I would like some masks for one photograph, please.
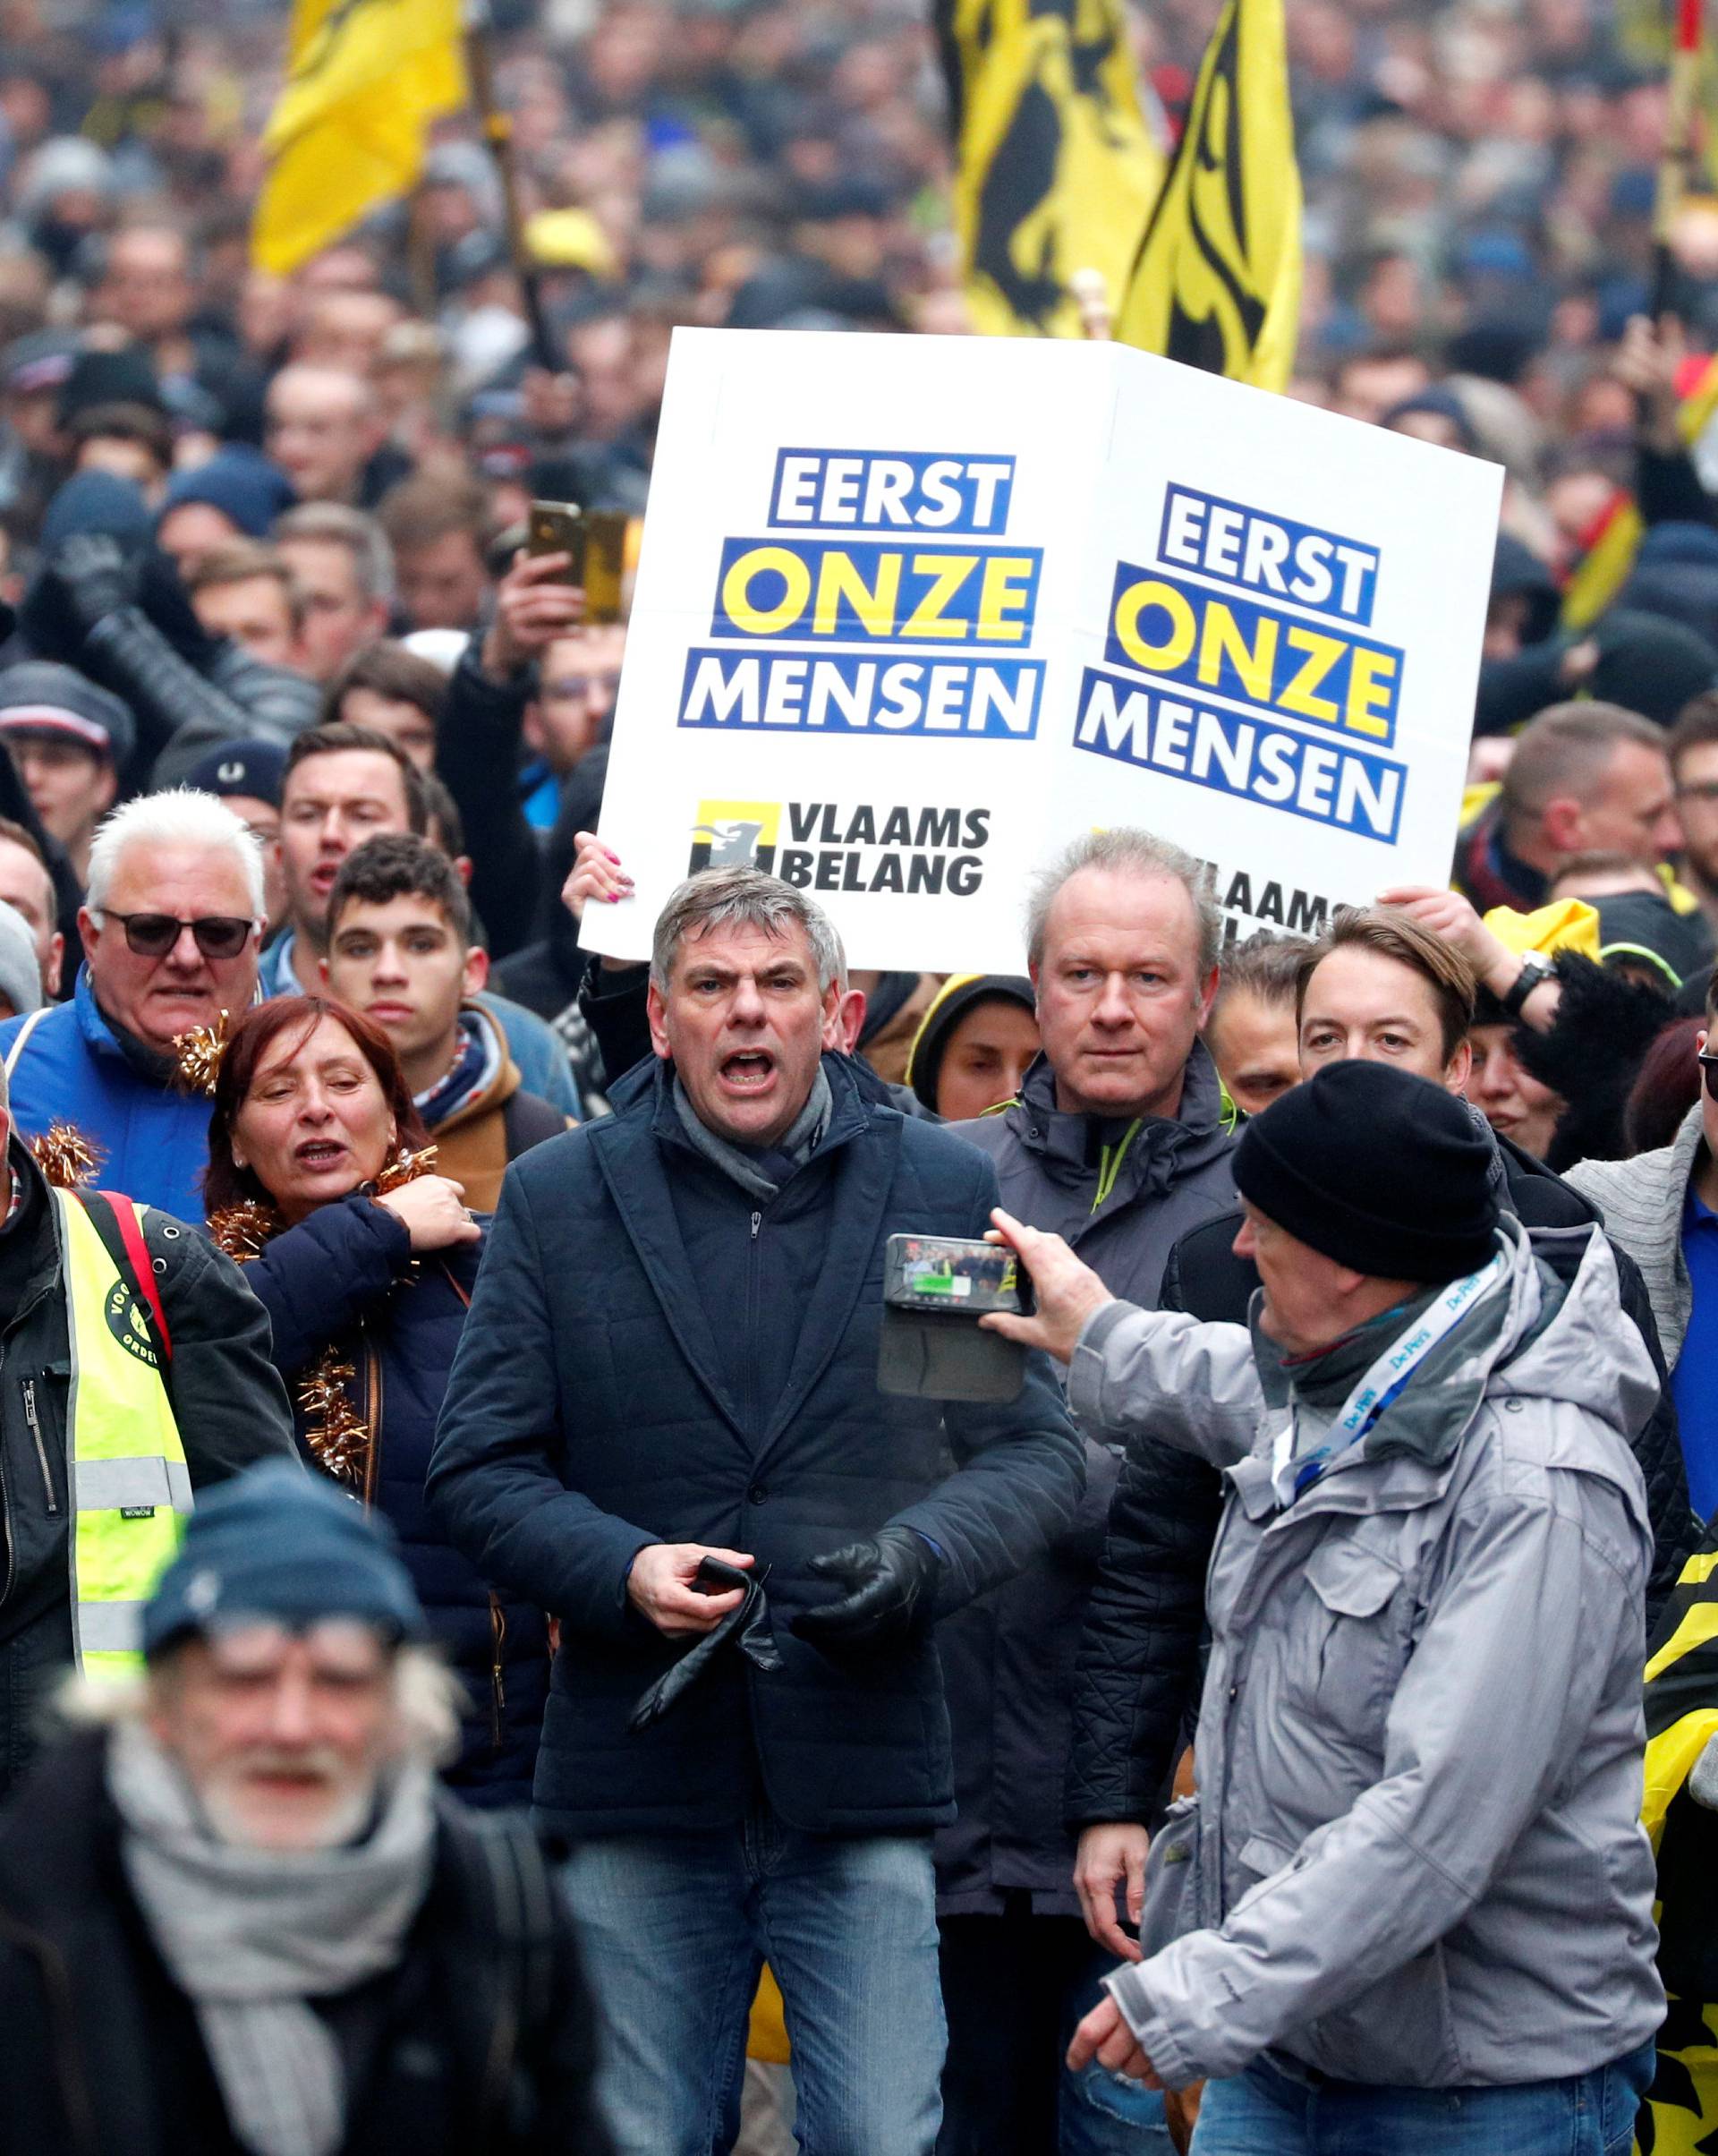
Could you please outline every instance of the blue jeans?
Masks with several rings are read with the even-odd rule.
[[[1262,2059],[1236,2078],[1208,2084],[1193,2143],[1193,2156],[1629,2156],[1638,2102],[1655,2069],[1651,2045],[1608,2067],[1566,2079],[1490,2087],[1426,2090],[1306,2081]]]
[[[721,2156],[736,2135],[748,2015],[761,1968],[767,1958],[782,1990],[798,2106],[795,2126],[803,2156],[931,2156],[940,2117],[940,2079],[945,2045],[930,1836],[817,1836],[787,1828],[761,1802],[740,1828],[717,1834],[606,1837],[576,1845],[562,1872],[601,2028],[597,2094],[619,2156]]]
[[[1172,2156],[1161,2095],[1093,2064],[1076,2076],[1062,2062],[1077,2021],[1103,1996],[1098,1980],[1118,1964],[1093,1943],[1077,1916],[1032,1913],[1027,1895],[1014,1889],[1000,1913],[948,1915],[941,1922],[941,1974],[948,2034],[939,2156]]]
[[[1076,2074],[1064,2067],[1061,2076],[1059,2156],[1172,2156],[1162,2095],[1127,2077],[1112,2074],[1094,2060]],[[1072,2000],[1064,2033],[1064,2049],[1078,2021],[1105,1996],[1100,1979],[1120,1966],[1111,1955],[1093,1946],[1085,1981]]]

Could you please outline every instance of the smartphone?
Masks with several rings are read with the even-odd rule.
[[[574,503],[533,500],[530,506],[527,528],[527,552],[534,557],[565,552],[571,557],[570,564],[557,580],[574,586],[584,583],[587,526],[583,507]]]
[[[1027,1306],[1023,1300],[1023,1274],[1015,1254],[1005,1246],[965,1239],[897,1234],[887,1239],[884,1261],[884,1302],[891,1308],[915,1312],[936,1311],[974,1319],[992,1312],[1019,1313]]]
[[[585,593],[585,621],[588,626],[617,625],[623,619],[623,590],[629,520],[623,511],[598,510],[584,515],[583,583]]]

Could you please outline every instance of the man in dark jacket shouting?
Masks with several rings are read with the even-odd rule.
[[[485,1576],[559,1614],[563,1628],[534,1790],[540,1819],[574,1845],[566,1879],[606,2025],[600,2095],[625,2156],[701,2156],[732,2141],[746,2013],[765,1953],[782,1983],[807,2156],[925,2156],[936,2141],[942,2045],[930,1830],[952,1817],[948,1732],[931,1630],[936,1618],[1021,1569],[1075,1514],[1082,1458],[1046,1361],[1035,1355],[1013,1404],[940,1408],[877,1390],[884,1242],[892,1232],[979,1236],[998,1189],[991,1164],[960,1140],[864,1099],[840,1058],[822,1052],[838,1010],[838,946],[821,912],[789,886],[749,869],[710,872],[679,887],[656,925],[650,996],[654,1073],[619,1089],[615,1116],[547,1143],[511,1168],[452,1377],[430,1477],[431,1504]],[[640,1733],[628,1727],[636,1703],[684,1655],[699,1655],[674,1706]],[[709,1594],[710,1561],[750,1578]]]

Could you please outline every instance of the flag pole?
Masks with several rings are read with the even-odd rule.
[[[510,115],[499,107],[496,90],[489,0],[465,0],[464,38],[471,97],[500,183],[506,241],[512,264],[520,281],[533,359],[551,374],[566,372],[566,357],[557,353],[542,298],[540,277],[526,247],[518,190]]]
[[[1068,281],[1068,289],[1078,308],[1083,337],[1089,341],[1111,341],[1114,330],[1113,313],[1102,272],[1093,268],[1083,268],[1074,271]]]
[[[1674,228],[1694,161],[1697,94],[1703,23],[1703,0],[1676,0],[1675,38],[1671,58],[1664,139],[1658,173],[1654,210],[1651,318],[1655,324],[1674,311],[1677,270],[1671,245]]]

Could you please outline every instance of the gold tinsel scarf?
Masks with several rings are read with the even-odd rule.
[[[356,1382],[356,1368],[333,1344],[306,1369],[296,1388],[297,1403],[305,1419],[305,1443],[320,1467],[331,1477],[361,1492],[367,1479],[372,1436],[369,1424],[354,1407],[350,1389]],[[264,1200],[242,1199],[209,1215],[208,1229],[217,1247],[241,1265],[255,1259],[285,1224],[276,1207]],[[436,1171],[437,1149],[430,1146],[414,1153],[404,1147],[376,1178],[370,1194],[378,1197]]]

